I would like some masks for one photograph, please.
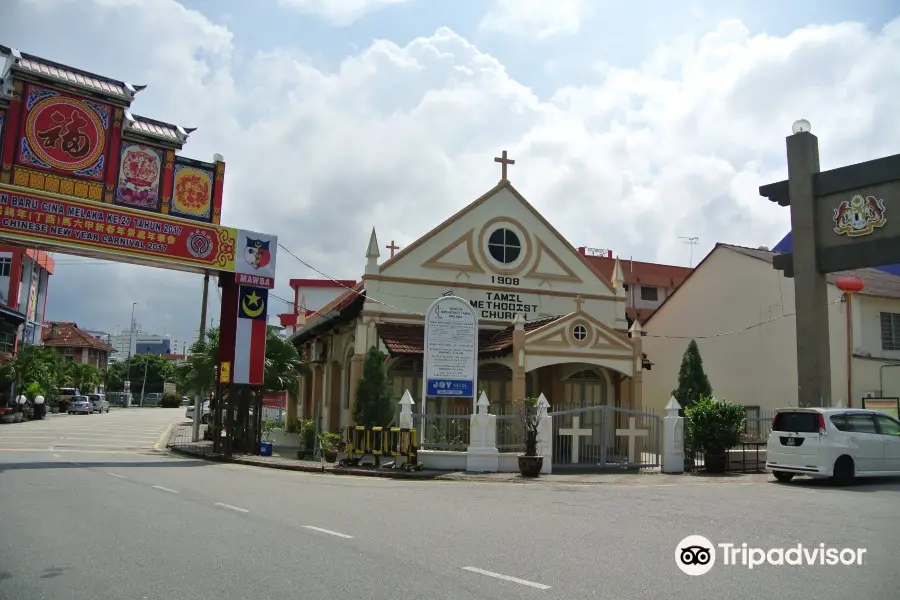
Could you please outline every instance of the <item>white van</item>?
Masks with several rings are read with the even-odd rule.
[[[797,475],[805,475],[816,478],[831,478],[838,484],[848,484],[856,477],[887,476],[900,476],[900,421],[880,411],[857,409],[820,408],[792,408],[776,410],[767,446],[767,467],[778,481],[787,482]]]

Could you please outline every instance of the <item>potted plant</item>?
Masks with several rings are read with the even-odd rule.
[[[743,406],[713,399],[708,397],[701,397],[685,410],[689,422],[690,436],[693,447],[704,454],[705,471],[712,473],[724,473],[728,465],[728,451],[739,444],[744,425],[746,411]]]
[[[302,460],[311,459],[314,453],[316,444],[316,438],[315,423],[311,420],[308,419],[300,421],[298,425],[300,441],[300,449],[296,451],[298,460]]]
[[[335,462],[338,452],[338,444],[342,442],[342,438],[339,434],[331,432],[323,432],[319,437],[320,444],[325,456],[325,461],[329,463]]]
[[[543,465],[543,456],[537,454],[539,424],[544,417],[539,407],[537,398],[527,397],[517,402],[516,410],[522,423],[524,431],[525,453],[518,456],[518,463],[521,475],[525,477],[538,477]]]
[[[270,439],[272,431],[274,427],[274,421],[270,419],[264,419],[262,426],[263,439],[260,443],[260,456],[272,456],[274,444]]]

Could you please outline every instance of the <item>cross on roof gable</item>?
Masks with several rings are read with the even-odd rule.
[[[602,282],[609,292],[615,293],[611,281],[592,264],[587,258],[577,251],[555,227],[530,203],[522,195],[508,180],[501,180],[498,184],[473,202],[463,208],[412,243],[401,250],[395,255],[379,265],[379,272],[383,273],[387,269],[403,259],[458,221],[471,213],[504,190],[509,191],[518,202],[529,211],[548,232],[570,250],[570,256],[581,262],[598,281]]]

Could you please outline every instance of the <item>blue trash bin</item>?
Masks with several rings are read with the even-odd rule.
[[[271,456],[273,451],[273,442],[260,442],[260,456]]]

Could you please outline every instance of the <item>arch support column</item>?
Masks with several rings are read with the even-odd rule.
[[[525,347],[526,343],[524,325],[525,321],[521,314],[517,314],[514,320],[513,343],[512,380],[512,399],[514,402],[520,400],[525,397],[526,389],[526,351]]]

